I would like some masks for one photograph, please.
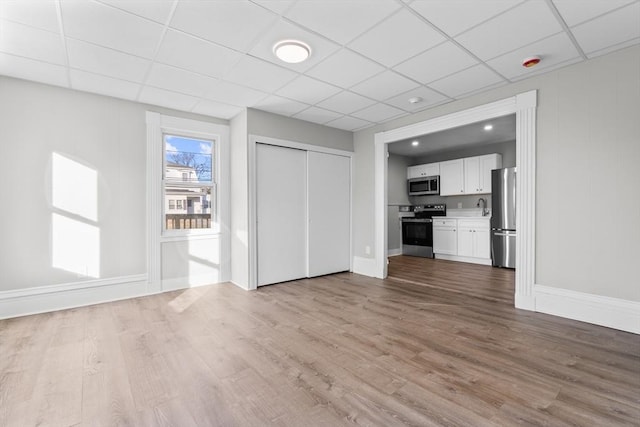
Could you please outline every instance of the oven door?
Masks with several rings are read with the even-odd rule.
[[[432,219],[412,218],[402,218],[402,241],[403,245],[426,246],[432,246],[433,238],[432,223]]]

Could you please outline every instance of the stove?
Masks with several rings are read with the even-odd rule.
[[[432,205],[423,205],[415,206],[413,210],[415,216],[402,218],[402,247],[403,255],[417,256],[422,257],[433,258],[433,235],[432,218],[436,216],[446,216],[446,204],[434,204]]]

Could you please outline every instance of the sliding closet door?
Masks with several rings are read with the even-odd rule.
[[[256,144],[257,210],[257,285],[259,286],[306,277],[307,232],[306,225],[307,218],[306,181],[306,151],[263,144]]]
[[[308,201],[309,223],[309,277],[350,270],[350,158],[342,156],[315,152],[308,152]]]

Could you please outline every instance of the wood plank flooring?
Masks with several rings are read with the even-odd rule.
[[[638,335],[513,308],[513,271],[424,258],[392,257],[388,280],[379,280],[346,273],[273,285],[249,293],[227,283],[112,303],[0,321],[0,426],[111,426],[115,425],[160,426],[328,426],[355,425],[382,426],[448,426],[563,425],[597,426],[640,425],[640,340]]]

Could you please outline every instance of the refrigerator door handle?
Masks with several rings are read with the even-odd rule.
[[[514,234],[503,233],[495,232],[494,235],[497,236],[514,237],[518,236],[514,233]]]

